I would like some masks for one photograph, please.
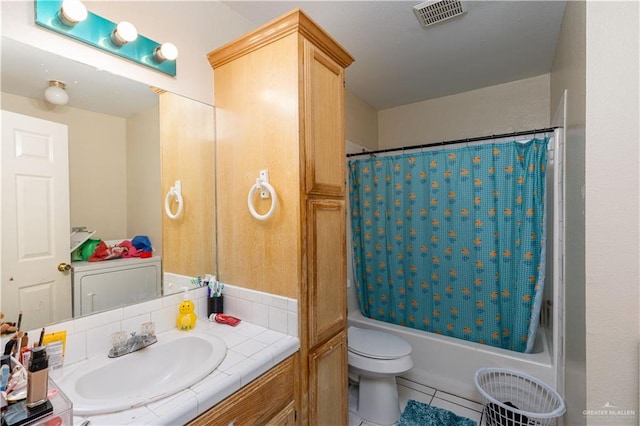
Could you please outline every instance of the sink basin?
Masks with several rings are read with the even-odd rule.
[[[163,398],[187,388],[201,380],[217,368],[226,355],[227,347],[224,341],[218,337],[200,333],[191,332],[169,331],[158,335],[158,342],[139,351],[117,358],[108,358],[106,353],[73,366],[61,378],[55,379],[56,384],[72,400],[74,415],[90,415],[110,413],[137,407]]]

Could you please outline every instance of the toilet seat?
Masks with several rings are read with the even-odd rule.
[[[410,344],[404,340],[394,335],[387,333],[375,330],[364,329],[352,326],[348,327],[348,350],[353,353],[364,357],[383,360],[391,360],[401,358],[411,354],[412,348]]]

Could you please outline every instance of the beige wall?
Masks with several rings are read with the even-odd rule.
[[[586,6],[584,2],[571,1],[567,3],[551,73],[551,88],[550,107],[553,114],[566,88],[567,94],[566,165],[566,217],[565,242],[566,246],[565,283],[565,363],[564,380],[565,398],[567,407],[566,424],[580,424],[584,422],[583,411],[586,406],[586,371],[585,286],[585,202],[583,190],[585,179],[585,60],[586,22],[585,18]]]
[[[622,410],[635,410],[636,416],[620,419],[618,415],[605,419],[589,416],[588,425],[615,424],[638,425],[638,357],[640,280],[639,275],[639,199],[638,195],[639,171],[639,64],[639,2],[598,2],[586,1],[586,199],[585,204],[586,226],[586,329],[587,409],[600,409],[607,401]]]
[[[69,127],[69,165],[71,226],[84,226],[97,231],[96,237],[104,239],[127,238],[126,183],[127,176],[126,161],[126,119],[69,107],[51,108],[41,101],[10,94],[2,93],[2,109],[64,124]]]
[[[163,196],[161,189],[159,114],[157,105],[128,119],[126,126],[127,139],[126,160],[128,182],[127,195],[127,236],[131,238],[137,235],[145,235],[149,237],[157,256],[162,253],[162,235],[161,212]]]
[[[411,104],[379,111],[378,117],[379,129],[379,148],[383,149],[414,145],[462,138],[549,127],[549,74],[535,77]]]
[[[345,127],[346,140],[350,141],[356,144],[375,151],[378,147],[378,124],[377,111],[372,107],[347,90],[345,92]]]

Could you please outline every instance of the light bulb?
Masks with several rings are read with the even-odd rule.
[[[175,60],[178,55],[178,51],[177,47],[173,44],[168,42],[163,44],[155,49],[153,55],[154,59],[158,62],[163,62],[166,60]]]
[[[58,105],[64,105],[68,103],[69,97],[65,89],[66,85],[62,82],[55,80],[49,80],[49,86],[45,90],[44,95],[47,101],[53,104]]]
[[[117,28],[113,31],[111,39],[116,45],[121,47],[128,43],[133,41],[137,39],[138,34],[136,29],[134,25],[127,21],[123,21],[117,24]]]
[[[81,1],[77,0],[63,0],[61,8],[59,12],[59,18],[65,25],[69,26],[73,26],[83,21],[87,18],[88,14],[87,9]]]

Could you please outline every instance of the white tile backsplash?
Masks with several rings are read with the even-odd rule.
[[[293,312],[289,311],[287,313],[287,334],[294,336],[298,336],[298,317],[297,312]]]
[[[268,327],[268,323],[269,317],[268,315],[269,311],[269,306],[261,303],[252,302],[252,315],[251,322],[254,324],[259,325],[264,327]]]
[[[113,322],[86,331],[87,353],[87,359],[97,355],[108,353],[111,347],[110,337],[112,333],[122,330],[120,322]]]
[[[283,310],[287,310],[288,306],[288,299],[283,297],[273,295],[265,294],[263,298],[264,303],[269,306],[279,308]]]
[[[123,308],[123,318],[129,318],[137,316],[145,313],[149,314],[162,308],[162,299],[155,299],[150,301],[144,302],[129,306]]]
[[[154,300],[111,310],[56,324],[46,328],[46,333],[67,330],[67,340],[65,358],[66,365],[84,360],[96,355],[107,353],[111,346],[110,335],[114,332],[123,330],[129,333],[138,332],[142,323],[149,321],[155,322],[156,334],[175,329],[177,309],[183,298],[183,294],[178,293]],[[223,332],[227,329],[239,331],[227,343],[230,348],[243,342],[243,337],[253,338],[252,327],[259,326],[295,337],[298,337],[297,300],[225,284],[224,293],[224,305],[225,313],[246,321],[233,328],[226,325],[221,325]],[[196,308],[196,313],[200,319],[205,319],[207,314],[207,287],[202,287],[188,293]],[[41,329],[29,330],[29,336],[39,336]],[[242,352],[247,353],[243,347]]]
[[[273,307],[269,307],[269,321],[268,328],[277,331],[288,334],[288,320],[287,311],[285,310]]]

